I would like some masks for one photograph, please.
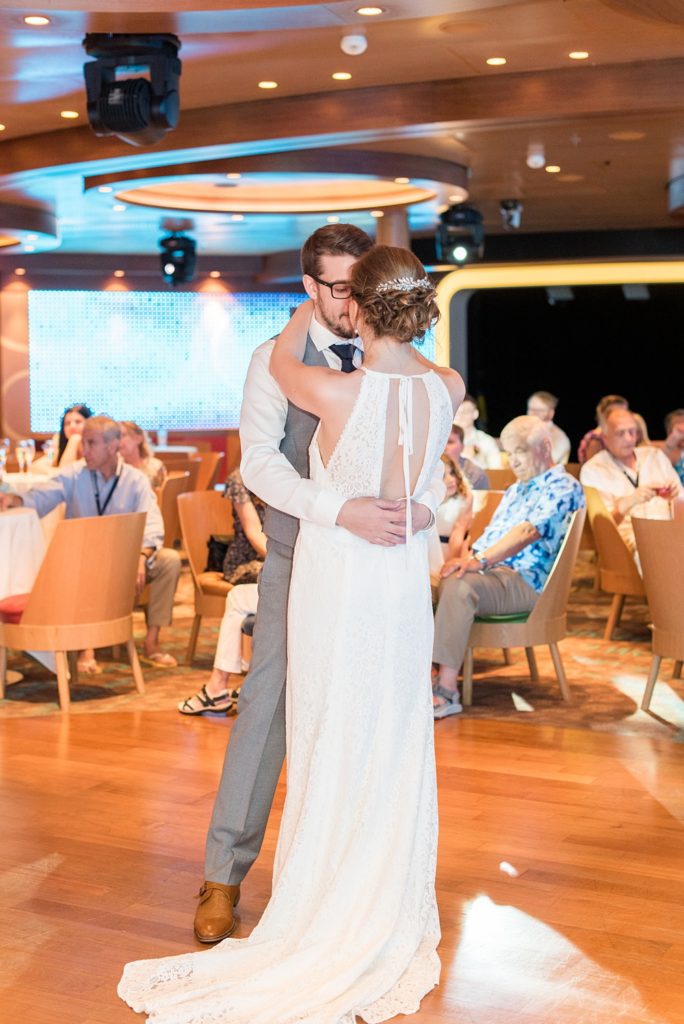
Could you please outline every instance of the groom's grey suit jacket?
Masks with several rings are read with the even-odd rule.
[[[284,436],[280,445],[280,450],[302,478],[308,478],[310,473],[309,464],[309,447],[314,433],[319,421],[316,416],[299,408],[289,401]],[[264,522],[264,531],[268,538],[293,548],[299,531],[299,519],[268,505]],[[308,335],[303,360],[304,365],[329,367],[324,354],[318,350]]]

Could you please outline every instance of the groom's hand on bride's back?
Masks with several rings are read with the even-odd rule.
[[[392,546],[405,543],[406,533],[406,504],[404,500],[390,501],[368,497],[348,499],[341,508],[336,524],[371,543],[383,546]],[[430,523],[431,513],[426,506],[413,503],[413,530],[418,531],[424,529]]]

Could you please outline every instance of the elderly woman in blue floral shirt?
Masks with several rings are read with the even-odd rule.
[[[545,584],[566,533],[572,513],[584,505],[584,495],[580,484],[560,465],[553,465],[549,427],[534,416],[521,416],[512,420],[501,433],[501,443],[517,480],[507,490],[490,523],[468,556],[449,560],[444,565],[435,622],[434,661],[439,664],[439,675],[434,685],[434,718],[446,717],[462,710],[456,681],[465,655],[469,635],[475,616],[530,612]]]

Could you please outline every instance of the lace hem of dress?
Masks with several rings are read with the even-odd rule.
[[[180,994],[193,977],[192,964],[165,964],[151,979],[144,969],[144,962],[127,964],[118,988],[118,995],[136,1012],[149,1014],[147,1020],[152,1024],[250,1024],[252,1012],[245,1016],[230,1004],[230,997],[218,996],[216,1006],[206,1006],[197,1013],[189,1007],[180,1008],[167,1004],[157,1009],[149,1007],[155,1000],[149,994],[169,983],[178,982],[176,994]],[[426,936],[405,972],[387,993],[365,1007],[353,1010],[339,1018],[334,1024],[358,1024],[359,1019],[367,1024],[382,1024],[400,1014],[409,1015],[418,1012],[422,1000],[439,982],[441,963],[435,948],[439,941],[439,936]],[[272,1024],[331,1024],[329,1015],[324,1012],[311,1015],[290,1017]]]

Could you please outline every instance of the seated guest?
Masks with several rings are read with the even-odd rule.
[[[669,459],[659,448],[649,446],[637,447],[638,429],[634,413],[616,406],[605,415],[602,434],[605,447],[581,467],[580,478],[583,485],[594,487],[599,491],[608,511],[612,516],[624,541],[632,552],[639,567],[632,521],[632,516],[654,519],[671,519],[670,501],[683,496],[684,489]]]
[[[226,581],[234,584],[255,582],[266,554],[266,536],[263,531],[263,524],[266,506],[259,498],[245,487],[240,474],[239,469],[235,469],[226,479],[225,497],[231,500],[234,536],[228,548],[223,565],[223,576]]]
[[[568,462],[571,447],[569,437],[553,422],[558,402],[558,398],[548,391],[536,391],[527,399],[527,415],[535,415],[549,426],[552,446],[552,456],[555,464],[564,464]]]
[[[118,423],[105,416],[93,416],[84,424],[82,437],[84,460],[65,467],[44,483],[35,486],[23,495],[0,494],[0,511],[22,505],[32,508],[42,517],[60,503],[66,502],[66,518],[88,517],[144,511],[147,517],[135,591],[140,595],[146,583],[150,583],[150,599],[146,609],[147,631],[144,645],[145,661],[156,666],[173,667],[178,663],[171,655],[160,650],[159,643],[160,628],[171,624],[173,601],[180,571],[180,559],[177,552],[162,547],[164,528],[159,507],[148,480],[140,471],[126,464],[119,454],[121,430]]]
[[[610,394],[602,397],[597,405],[595,414],[597,426],[585,434],[578,447],[578,462],[582,464],[604,449],[602,425],[606,414],[613,408],[629,409],[629,402],[622,396]]]
[[[463,456],[464,436],[464,429],[454,422],[451,429],[448,441],[445,447],[445,454],[451,458],[466,479],[473,490],[486,490],[490,487],[486,472],[472,461]]]
[[[121,433],[120,453],[126,463],[142,471],[148,478],[153,488],[161,487],[167,475],[166,467],[162,461],[152,455],[145,433],[134,421],[120,421]]]
[[[431,577],[437,577],[445,560],[464,555],[467,550],[466,536],[472,521],[473,502],[471,489],[457,466],[448,455],[444,454],[440,457],[444,465],[444,481],[446,488],[445,498],[437,508],[435,519],[435,529],[431,532],[429,551]]]
[[[247,615],[256,613],[258,601],[258,588],[256,584],[240,584],[232,588],[227,595],[225,612],[222,619],[212,672],[206,684],[195,694],[177,705],[178,710],[181,714],[193,716],[200,715],[206,712],[222,712],[229,713],[235,709],[239,693],[237,689],[230,690],[228,686],[230,674],[238,675],[247,669],[242,662],[242,625]]]
[[[81,437],[85,421],[93,415],[89,407],[82,404],[77,404],[66,408],[63,414],[59,433],[52,436],[50,454],[41,456],[33,462],[31,470],[35,473],[45,473],[54,468],[68,465],[83,457]]]
[[[475,427],[475,423],[479,416],[479,410],[475,399],[467,393],[455,416],[454,423],[460,426],[464,432],[464,440],[463,455],[482,468],[500,468],[502,464],[500,450],[495,438]]]
[[[440,667],[434,688],[434,717],[443,718],[461,711],[457,682],[475,615],[511,614],[531,611],[547,579],[566,533],[571,514],[585,504],[581,485],[560,465],[554,465],[548,426],[534,416],[521,416],[512,420],[502,431],[501,440],[517,482],[507,489],[488,527],[474,545],[471,553],[448,561],[444,564],[435,621],[434,660]]]
[[[673,466],[678,475],[680,482],[684,484],[684,409],[677,409],[666,415],[665,424],[666,439],[663,446],[663,450]]]

